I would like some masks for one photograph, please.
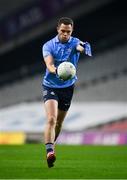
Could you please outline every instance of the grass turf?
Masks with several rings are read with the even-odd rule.
[[[39,144],[28,144],[26,145],[12,145],[14,146],[2,145],[0,147],[0,179],[58,179],[127,179],[127,146],[89,146],[84,145],[80,146],[62,145],[57,145],[56,150],[57,160],[54,167],[49,169],[47,166],[45,155],[45,149],[43,145]]]

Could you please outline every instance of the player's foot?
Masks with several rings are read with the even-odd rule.
[[[53,167],[54,165],[54,161],[55,163],[56,157],[54,151],[52,151],[48,153],[47,156],[47,163],[49,168]]]

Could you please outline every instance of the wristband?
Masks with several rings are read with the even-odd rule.
[[[90,43],[86,42],[82,43],[79,44],[84,48],[85,52],[86,55],[91,56],[92,56],[91,47]]]

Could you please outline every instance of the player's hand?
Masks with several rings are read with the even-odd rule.
[[[57,71],[57,67],[56,70],[56,75],[60,80],[65,81],[67,80],[61,79],[63,78],[59,76]]]
[[[60,80],[64,81],[58,74],[57,69],[56,67],[56,75]]]

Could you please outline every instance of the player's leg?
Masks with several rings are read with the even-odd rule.
[[[55,129],[57,117],[58,112],[57,111],[58,102],[56,100],[52,99],[48,100],[47,100],[44,105],[46,113],[46,117],[47,119],[44,132],[44,138],[45,144],[50,143],[48,142],[53,143],[54,143],[55,135]]]
[[[55,132],[55,140],[56,140],[60,133],[62,126],[64,120],[70,107],[72,98],[73,97],[74,87],[75,86],[73,86],[66,88],[62,88],[61,91],[58,92],[58,114],[56,123]]]
[[[55,160],[56,159],[54,149],[55,130],[56,122],[58,111],[58,98],[56,92],[55,94],[55,89],[49,87],[43,86],[43,94],[44,106],[46,114],[46,121],[44,133],[44,140],[46,147],[47,155],[47,159],[48,167],[52,167]]]
[[[57,112],[58,114],[57,110],[58,102],[54,99],[50,99],[46,101],[44,105],[46,113],[46,117],[47,119],[44,132],[44,140],[46,147],[47,155],[47,159],[48,167],[52,167],[55,160],[56,159],[54,149],[54,145],[55,133],[55,129],[57,117]]]
[[[60,133],[61,132],[62,124],[64,120],[67,113],[67,111],[65,111],[58,109],[58,114],[56,123],[55,132],[55,142]]]

